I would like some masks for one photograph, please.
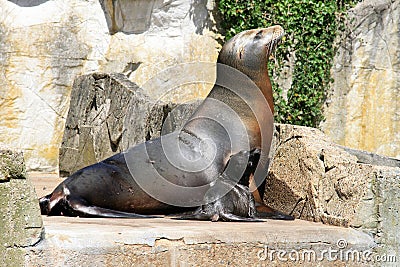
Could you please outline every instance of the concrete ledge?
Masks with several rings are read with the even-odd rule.
[[[294,221],[282,221],[270,220],[260,223],[212,222],[175,220],[170,218],[144,219],[75,218],[67,217],[51,217],[43,216],[45,228],[45,241],[42,245],[50,244],[55,247],[68,249],[75,248],[78,243],[80,247],[112,247],[119,244],[129,244],[155,246],[158,241],[163,239],[170,240],[179,240],[188,245],[207,243],[268,243],[276,245],[284,245],[288,247],[297,247],[302,244],[311,244],[315,246],[335,245],[339,239],[346,239],[352,247],[374,246],[373,239],[365,234],[350,228],[342,228],[299,220]]]
[[[113,219],[91,218],[43,217],[45,229],[45,239],[36,246],[29,248],[27,266],[129,266],[138,265],[173,266],[208,266],[212,265],[221,266],[263,265],[264,264],[280,266],[286,263],[290,266],[296,266],[301,263],[302,252],[314,251],[317,259],[304,262],[311,265],[321,262],[318,258],[324,257],[323,266],[337,266],[342,264],[348,266],[361,266],[358,261],[339,261],[339,253],[333,253],[333,258],[338,257],[337,261],[328,261],[329,254],[323,255],[324,251],[371,251],[375,244],[372,238],[365,234],[350,228],[343,228],[298,220],[291,222],[275,221],[271,220],[261,223],[235,223],[188,221],[173,220],[169,218],[151,219]],[[278,260],[278,250],[299,254],[299,261],[291,261],[288,254],[281,256],[289,262]],[[341,246],[338,241],[346,242]]]

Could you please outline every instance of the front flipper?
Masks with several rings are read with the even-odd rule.
[[[190,213],[186,213],[183,215],[182,216],[173,218],[173,219],[182,220],[200,220],[205,221],[212,220],[213,215],[211,213],[207,213],[204,209],[203,211],[203,207],[204,206],[200,207],[196,210]]]
[[[211,220],[213,222],[219,221],[219,220],[227,222],[263,222],[263,220],[254,217],[244,217],[240,216],[230,213],[219,212],[213,213],[207,213],[201,208],[198,209],[191,214],[187,214],[183,216],[173,219],[184,220],[198,220],[207,221]]]
[[[221,213],[220,215],[219,213],[220,218],[224,221],[230,221],[235,222],[233,221],[240,222],[263,222],[265,221],[256,217],[244,217],[238,216],[234,214],[230,213]]]

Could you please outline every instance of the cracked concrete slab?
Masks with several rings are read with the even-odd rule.
[[[318,254],[330,248],[338,250],[338,243],[341,239],[347,246],[343,249],[362,251],[372,250],[375,245],[374,240],[369,236],[350,228],[343,228],[298,220],[294,221],[270,221],[259,223],[215,223],[211,222],[174,220],[169,218],[145,219],[118,219],[54,217],[43,217],[45,229],[45,239],[35,247],[30,248],[28,252],[28,266],[43,266],[51,263],[57,266],[119,266],[119,263],[128,262],[134,257],[135,264],[144,265],[185,266],[201,266],[210,264],[239,266],[245,263],[252,265],[270,263],[279,265],[285,263],[276,259],[270,262],[269,257],[264,250],[268,248],[275,250],[292,251],[298,251],[311,250]],[[337,261],[335,265],[328,262],[325,266],[339,266]],[[297,262],[293,262],[292,266],[296,266]]]
[[[303,244],[316,246],[335,245],[338,240],[345,239],[354,247],[374,246],[374,240],[367,235],[350,228],[342,228],[299,220],[293,221],[285,221],[269,220],[265,222],[257,223],[227,222],[216,223],[205,221],[195,221],[177,220],[168,217],[149,219],[120,219],[98,218],[54,217],[43,216],[45,228],[45,240],[37,248],[45,247],[50,244],[55,247],[64,248],[89,247],[111,247],[117,245],[142,245],[155,246],[159,240],[181,241],[186,245],[210,243],[264,243],[269,242],[295,248]],[[315,235],[315,231],[319,231],[319,236]]]

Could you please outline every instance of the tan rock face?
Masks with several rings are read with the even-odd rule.
[[[336,142],[343,145],[369,151],[388,156],[400,158],[400,114],[399,107],[400,103],[399,90],[400,78],[398,74],[400,70],[399,64],[400,54],[399,44],[400,38],[398,33],[400,30],[398,22],[400,18],[400,1],[368,0],[359,4],[353,9],[349,11],[349,22],[345,33],[340,41],[340,46],[334,61],[332,72],[334,80],[331,93],[326,103],[325,110],[326,121],[321,126],[324,132]]]
[[[398,207],[400,176],[400,160],[382,157],[367,152],[354,150],[339,146],[330,141],[323,133],[316,129],[298,126],[280,124],[276,125],[277,132],[275,156],[267,180],[264,201],[272,207],[301,219],[325,223],[340,226],[347,226],[362,230],[375,237],[378,243],[385,244],[388,251],[398,251],[399,246],[398,242],[400,226],[397,219],[399,211]]]
[[[212,3],[195,4],[188,1],[98,1],[94,0],[86,1],[73,0],[67,1],[57,0],[53,1],[5,1],[0,4],[0,88],[0,143],[5,143],[10,147],[23,150],[28,170],[55,170],[58,165],[58,156],[68,110],[72,84],[76,76],[96,71],[121,72],[130,75],[130,79],[140,85],[144,85],[161,71],[182,62],[197,60],[216,62],[218,44],[217,35],[213,33]],[[194,92],[193,97],[204,97],[211,88],[203,85],[188,86]],[[167,98],[176,100],[180,89],[175,89]],[[134,23],[144,15],[146,23],[138,26]],[[187,94],[179,100],[186,100],[192,94]],[[190,74],[196,79],[197,70]]]
[[[0,100],[1,119],[0,124],[0,142],[24,151],[28,169],[54,169],[58,163],[57,155],[63,132],[65,119],[69,106],[70,87],[75,76],[90,69],[90,62],[100,59],[95,54],[95,46],[100,46],[104,41],[96,43],[101,39],[108,40],[107,35],[99,30],[106,27],[106,23],[96,19],[91,21],[82,16],[85,7],[77,1],[72,1],[68,4],[61,1],[49,1],[37,6],[25,7],[7,1],[2,3],[1,22],[0,27],[3,32],[0,49],[2,85],[0,89],[1,95],[6,97]],[[87,7],[89,17],[102,12],[100,5],[96,5],[92,2],[92,8]],[[99,35],[96,39],[84,32],[84,28],[91,28]]]

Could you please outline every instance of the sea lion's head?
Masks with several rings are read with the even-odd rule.
[[[272,90],[268,74],[268,70],[267,66],[269,57],[281,40],[284,35],[284,31],[282,27],[278,25],[265,28],[248,30],[238,34],[229,40],[223,47],[220,52],[218,59],[218,63],[228,65],[240,71],[245,74],[256,83],[263,93],[269,104],[273,113],[273,103]]]
[[[241,71],[248,76],[252,76],[252,72],[262,70],[267,66],[268,59],[270,55],[274,50],[284,34],[284,29],[280,26],[271,26],[271,27],[259,29],[254,29],[241,32],[229,40],[223,47],[218,58],[218,63],[226,64]]]

